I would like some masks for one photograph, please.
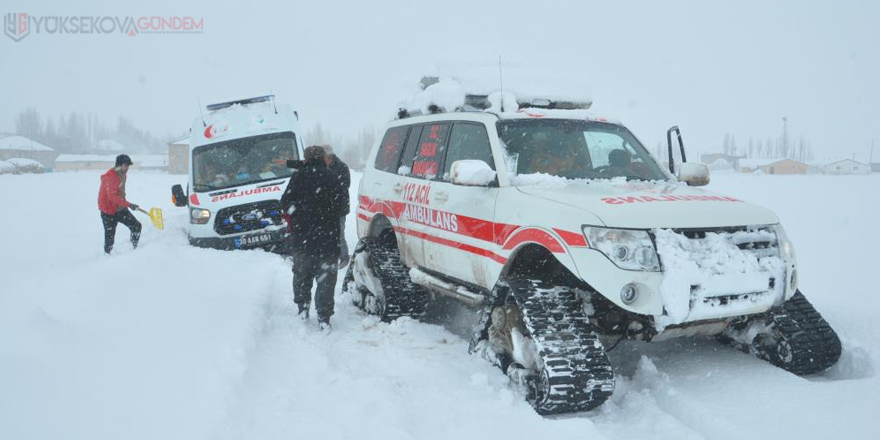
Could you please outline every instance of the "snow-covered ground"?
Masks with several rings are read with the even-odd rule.
[[[114,256],[102,256],[102,230],[96,205],[98,172],[0,176],[0,230],[5,232],[0,252],[0,439],[178,439],[365,438],[402,439],[571,438],[612,439],[873,438],[880,427],[880,335],[874,323],[880,320],[880,197],[880,176],[774,176],[716,175],[708,188],[773,208],[783,221],[798,253],[802,289],[840,334],[845,351],[839,364],[820,376],[802,379],[707,339],[686,339],[653,344],[621,343],[611,354],[619,378],[613,399],[594,412],[561,418],[541,418],[524,403],[497,369],[469,354],[460,329],[405,320],[386,325],[363,315],[338,296],[333,334],[319,334],[314,321],[304,324],[293,317],[290,267],[284,258],[261,252],[222,252],[188,247],[184,231],[185,211],[170,205],[170,186],[186,177],[133,172],[129,181],[129,200],[166,211],[166,231],[154,231],[145,217],[141,248],[131,251],[125,227],[119,228]],[[355,242],[353,221],[349,220],[346,233],[351,245]]]

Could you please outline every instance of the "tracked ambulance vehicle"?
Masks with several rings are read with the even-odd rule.
[[[605,346],[624,338],[651,341],[694,335],[709,335],[800,376],[820,372],[836,362],[842,349],[837,335],[798,289],[798,268],[792,244],[774,212],[732,197],[700,189],[710,180],[705,166],[681,160],[662,166],[624,125],[588,114],[589,99],[521,93],[521,89],[468,89],[466,81],[450,78],[425,78],[416,108],[403,108],[371,152],[359,189],[357,227],[359,238],[343,288],[357,306],[388,321],[402,316],[421,317],[430,299],[440,294],[470,305],[481,316],[471,346],[527,390],[526,398],[541,415],[587,411],[605,402],[614,390],[613,370]],[[686,159],[677,127],[667,133],[669,156],[676,150]]]

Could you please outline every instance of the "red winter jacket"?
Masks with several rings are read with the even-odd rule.
[[[114,168],[112,168],[101,176],[101,183],[98,198],[98,206],[100,211],[105,214],[112,215],[125,208],[129,207],[131,204],[125,200],[125,182],[120,177]]]

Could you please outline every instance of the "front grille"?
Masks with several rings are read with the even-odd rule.
[[[282,212],[280,202],[276,200],[258,202],[221,209],[217,214],[214,226],[215,231],[220,235],[227,235],[259,230],[274,225],[281,225],[283,221],[281,216]]]
[[[771,227],[763,226],[755,227],[740,227],[705,229],[685,229],[673,230],[691,240],[704,240],[709,233],[720,235],[740,249],[748,252],[759,258],[774,256],[779,256],[779,250],[778,243],[775,231]]]

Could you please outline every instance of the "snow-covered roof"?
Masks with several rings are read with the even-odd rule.
[[[592,103],[591,90],[582,76],[541,69],[511,66],[500,69],[497,63],[492,64],[448,67],[437,67],[435,71],[421,80],[420,89],[403,107],[410,114],[430,114],[435,107],[441,111],[482,110],[498,113],[502,111],[513,112],[520,108],[535,107],[567,109],[588,109]]]
[[[190,144],[190,136],[185,137],[185,138],[172,142],[168,143],[171,145],[185,145],[189,146]]]
[[[108,139],[103,140],[99,140],[96,144],[96,148],[99,150],[114,151],[119,151],[121,152],[126,151],[126,147],[117,141]]]
[[[778,162],[785,160],[792,160],[794,159],[779,158],[753,159],[749,158],[750,159],[741,159],[737,162],[740,168],[747,168],[751,169],[769,165]]]
[[[839,160],[832,162],[828,163],[824,166],[830,166],[845,163],[849,163],[859,165],[866,167],[870,166],[869,165],[852,159],[841,159],[843,160]]]
[[[0,138],[0,150],[39,151],[54,151],[53,149],[40,143],[19,135],[11,135]]]
[[[56,163],[96,162],[105,162],[112,165],[115,164],[116,155],[86,155],[64,154],[56,158]],[[132,162],[137,166],[144,167],[153,167],[166,166],[168,161],[167,155],[131,155]]]

